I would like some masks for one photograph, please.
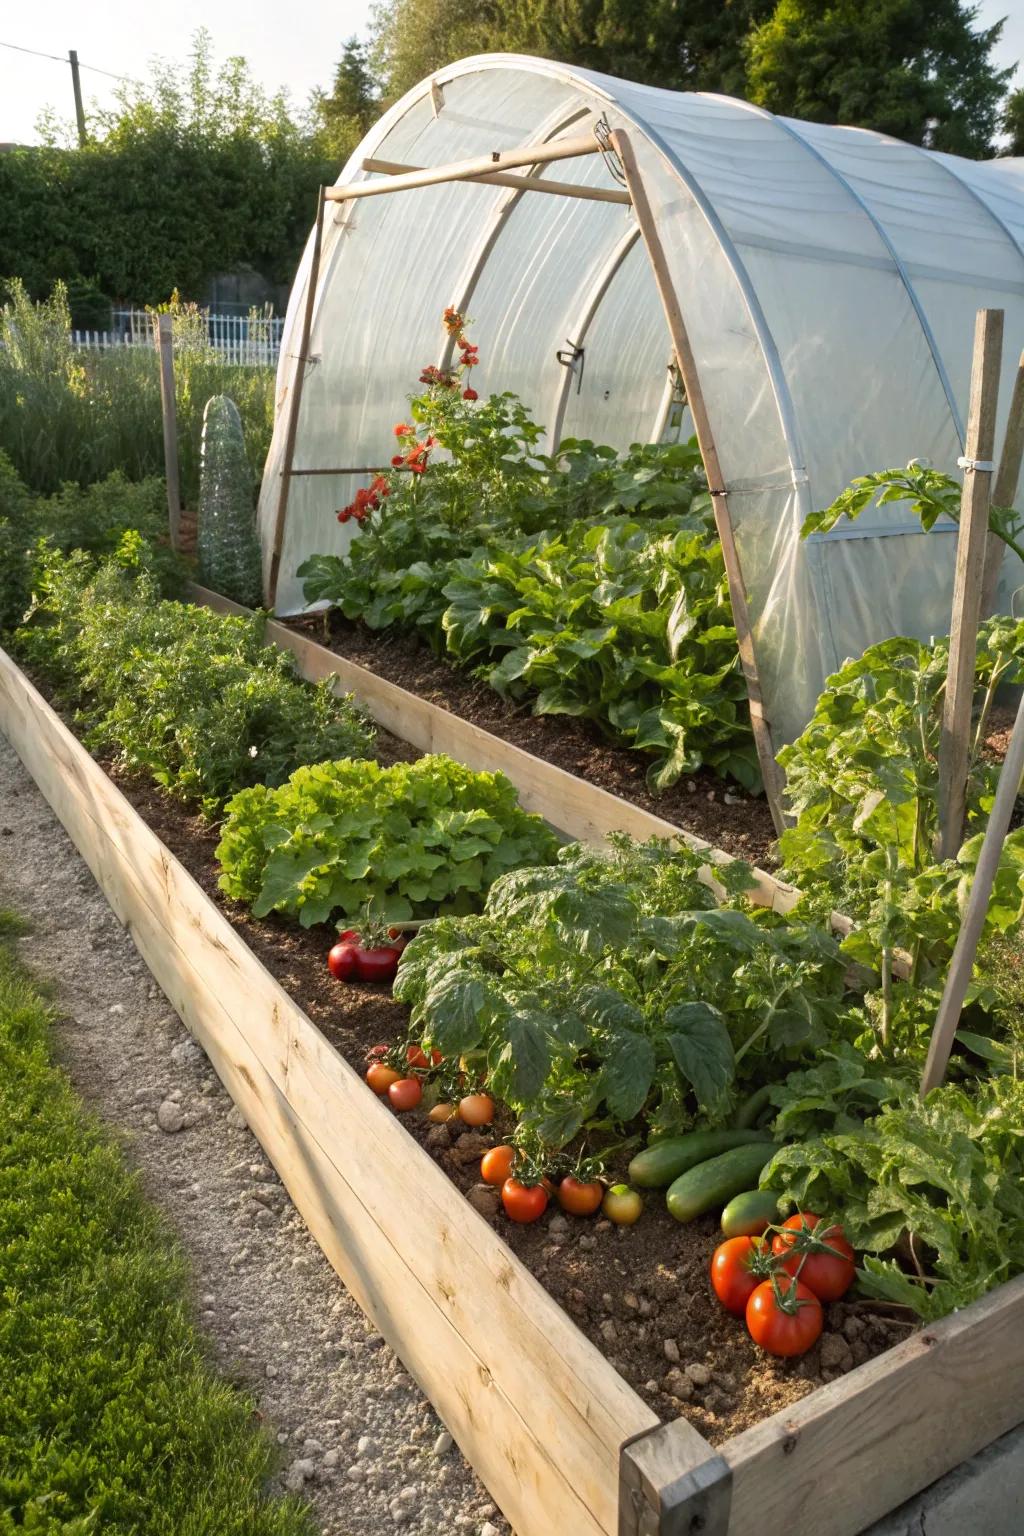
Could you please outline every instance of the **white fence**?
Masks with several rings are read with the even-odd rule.
[[[284,318],[258,315],[211,314],[204,315],[208,343],[223,361],[244,366],[277,366]],[[113,312],[114,330],[75,330],[71,332],[73,345],[80,349],[104,351],[125,346],[154,346],[153,317],[145,311],[126,311]]]

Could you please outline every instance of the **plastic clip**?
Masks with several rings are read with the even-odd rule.
[[[996,468],[994,461],[988,460],[973,459],[966,456],[960,456],[957,461],[958,466],[966,471],[978,471],[993,472]]]

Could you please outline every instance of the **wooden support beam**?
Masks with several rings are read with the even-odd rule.
[[[769,722],[764,713],[745,588],[729,511],[726,487],[692,349],[656,223],[628,134],[619,128],[611,133],[610,141],[621,162],[639,226],[651,262],[680,373],[689,404],[713,502],[716,525],[723,552],[741,664],[747,686],[752,726],[765,789],[776,831],[781,835],[786,826],[782,803],[783,775],[776,761]]]
[[[938,800],[939,826],[936,853],[940,859],[954,858],[963,837],[978,628],[986,551],[1003,328],[1003,310],[984,310],[977,313],[965,455],[962,460],[964,482],[957,546],[948,671],[940,739]]]
[[[165,312],[158,317],[156,342],[159,354],[161,398],[165,475],[169,525],[169,535],[172,548],[178,549],[180,540],[181,498],[176,413],[176,400],[173,355],[173,316]]]
[[[1003,846],[1014,810],[1024,770],[1024,699],[1022,695],[998,783],[997,790],[934,1026],[920,1088],[922,1098],[944,1078],[985,921]]]
[[[728,1536],[732,1473],[727,1463],[685,1419],[677,1419],[641,1435],[623,1445],[620,1456],[618,1536],[690,1536],[698,1531],[703,1536]]]
[[[506,172],[492,172],[463,178],[475,184],[494,185],[564,197],[628,205],[632,202],[628,193],[622,190],[575,184]],[[362,170],[394,176],[405,175],[421,171],[427,168],[375,158],[367,158],[362,161]]]
[[[325,190],[322,186],[319,192],[314,237],[301,336],[288,403],[288,419],[280,485],[278,497],[266,594],[268,606],[273,609],[276,601],[299,416],[306,369],[309,359],[309,348],[321,259],[325,208]]]
[[[991,497],[991,504],[996,507],[1011,508],[1016,500],[1024,450],[1024,351],[1019,360],[1010,403],[1002,451]],[[994,609],[1000,573],[1006,546],[998,537],[990,537],[987,544],[981,600],[981,618],[989,617]]]
[[[341,202],[460,180],[468,180],[507,169],[548,163],[598,153],[600,148],[592,133],[505,151],[495,151],[488,155],[393,176],[386,180],[351,183],[327,188],[324,195],[328,201]]]

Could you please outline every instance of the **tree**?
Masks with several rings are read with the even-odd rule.
[[[1008,142],[1001,153],[1012,156],[1024,156],[1024,86],[1012,92],[1007,98],[1004,108],[1001,127],[1008,136]]]
[[[311,104],[311,112],[316,128],[318,142],[326,155],[339,165],[346,160],[379,114],[380,109],[379,94],[370,69],[366,45],[353,36],[344,45],[330,94],[315,91]]]
[[[749,98],[773,111],[807,120],[871,128],[921,145],[974,157],[990,155],[1010,70],[998,71],[989,58],[1003,24],[974,31],[978,11],[956,0],[779,0],[771,16],[753,29],[747,44]]]
[[[471,53],[498,51],[519,52],[555,59],[617,76],[680,90],[707,90],[743,94],[745,79],[744,40],[751,26],[771,15],[774,0],[614,0],[440,0],[399,0],[392,6],[379,5],[374,13],[372,57],[387,99],[392,101],[433,71]]]

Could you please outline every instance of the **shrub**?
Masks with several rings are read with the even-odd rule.
[[[197,551],[200,578],[205,585],[244,605],[257,608],[262,600],[261,553],[255,530],[252,472],[247,459],[241,419],[236,405],[228,396],[212,396],[204,409]]]
[[[354,918],[368,903],[385,918],[395,920],[438,911],[473,911],[495,878],[513,868],[551,861],[558,843],[542,819],[519,809],[515,787],[500,773],[477,773],[444,756],[427,756],[415,762],[383,767],[371,762],[327,762],[297,770],[281,788],[245,790],[230,802],[217,856],[223,870],[220,885],[229,896],[249,902],[258,918],[276,910],[298,918],[303,927],[327,921],[333,916]]]

